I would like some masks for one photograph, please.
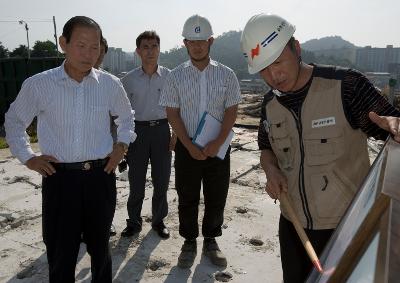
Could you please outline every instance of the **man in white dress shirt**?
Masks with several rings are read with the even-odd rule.
[[[11,105],[6,115],[5,127],[7,141],[13,154],[30,169],[43,175],[42,189],[43,217],[43,237],[47,252],[50,282],[75,282],[75,269],[82,233],[87,245],[87,250],[91,257],[92,282],[112,282],[111,258],[108,245],[110,228],[116,206],[116,181],[114,171],[127,149],[127,145],[135,140],[133,112],[126,94],[120,82],[116,77],[93,68],[100,54],[101,27],[92,19],[82,16],[78,16],[70,19],[64,26],[60,44],[65,54],[65,61],[61,66],[41,73],[27,79],[24,83],[17,98]],[[39,144],[42,155],[35,155],[30,146],[25,130],[36,115],[38,119],[37,127]],[[110,129],[110,114],[119,117],[116,121],[118,127],[118,142],[113,145]]]

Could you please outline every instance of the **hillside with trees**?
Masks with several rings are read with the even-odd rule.
[[[229,31],[215,38],[213,46],[211,48],[211,57],[216,60],[233,69],[237,75],[239,79],[255,78],[258,75],[250,75],[247,70],[247,65],[240,49],[240,43],[241,31]],[[324,39],[307,41],[306,47],[316,51],[315,52],[305,49],[302,43],[302,58],[305,63],[314,63],[336,65],[347,67],[354,67],[350,59],[342,54],[343,56],[337,56],[336,53],[330,54],[319,53],[318,48],[326,47],[330,44],[333,46],[339,46],[343,47],[348,46],[354,46],[352,50],[356,48],[353,44],[343,40],[340,40],[336,43],[335,39],[342,38],[338,37],[328,37],[327,42],[323,43]],[[189,59],[185,47],[178,47],[160,54],[160,64],[169,68],[173,68]]]
[[[339,36],[329,36],[318,39],[313,39],[305,42],[301,44],[302,49],[309,51],[313,53],[317,59],[317,62],[321,64],[338,65],[348,67],[357,68],[354,64],[356,57],[356,51],[359,47],[356,46],[350,42],[345,40]]]
[[[301,47],[306,50],[311,51],[329,50],[336,49],[354,49],[359,48],[350,42],[343,39],[342,37],[338,36],[329,36],[318,39],[312,39],[305,42],[301,44]]]

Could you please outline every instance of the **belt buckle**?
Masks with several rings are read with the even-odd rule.
[[[159,122],[156,120],[151,120],[150,119],[149,124],[150,127],[158,125]]]
[[[91,169],[91,165],[90,162],[85,162],[83,165],[83,169],[81,169],[86,171]]]

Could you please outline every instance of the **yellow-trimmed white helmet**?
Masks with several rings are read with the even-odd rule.
[[[213,33],[211,25],[208,19],[202,16],[196,14],[190,17],[186,20],[183,28],[182,35],[184,39],[191,40],[208,40],[211,36],[212,38]]]
[[[248,63],[248,70],[251,75],[259,72],[274,62],[280,55],[288,42],[295,32],[295,27],[284,19],[276,15],[262,13],[254,16],[248,21],[241,35],[241,48]]]

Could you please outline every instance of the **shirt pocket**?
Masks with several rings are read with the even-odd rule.
[[[344,141],[344,134],[342,129],[335,127],[329,127],[329,129],[326,129],[309,134],[304,136],[305,154],[305,158],[308,165],[311,166],[325,165],[335,161],[343,155],[345,150]]]
[[[199,93],[199,87],[197,86],[184,81],[181,81],[183,82],[179,85],[177,93],[178,93],[177,101],[179,104],[179,108],[197,109],[200,102],[200,96],[195,94]]]
[[[281,169],[289,170],[293,169],[294,157],[294,152],[293,141],[289,134],[287,120],[283,117],[276,117],[278,118],[269,119],[268,124],[268,129],[271,145],[278,160]]]
[[[212,106],[217,109],[221,110],[225,110],[225,102],[226,98],[225,94],[227,87],[225,86],[213,85],[210,87],[210,91],[208,93],[208,105]]]

